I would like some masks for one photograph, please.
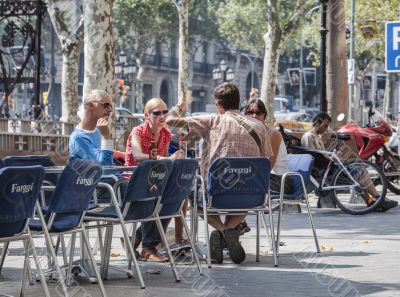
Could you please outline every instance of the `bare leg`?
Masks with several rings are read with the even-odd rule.
[[[179,243],[183,243],[184,238],[183,237],[183,226],[182,222],[180,218],[175,218],[175,242],[179,244]],[[188,207],[188,198],[186,198],[182,208],[182,211],[185,218],[186,216],[186,215]]]
[[[215,228],[217,230],[221,232],[222,232],[226,229],[224,224],[223,224],[219,215],[209,215],[208,218],[208,224]]]
[[[245,219],[246,215],[227,215],[225,220],[225,224],[224,224],[226,229],[233,229],[235,228]]]

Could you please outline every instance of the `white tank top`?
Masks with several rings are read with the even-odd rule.
[[[288,159],[286,147],[283,140],[281,139],[280,145],[277,158],[273,168],[272,167],[271,173],[275,174],[276,175],[282,175],[288,172],[289,171],[288,164]]]

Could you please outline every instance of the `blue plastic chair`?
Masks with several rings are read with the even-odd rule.
[[[54,166],[55,165],[50,156],[48,155],[28,155],[24,156],[7,156],[2,159],[4,164],[7,166],[28,166],[41,165],[44,167]]]
[[[0,274],[4,263],[6,252],[10,242],[21,240],[24,242],[25,254],[25,258],[20,291],[20,297],[24,294],[26,280],[29,264],[29,253],[32,253],[38,271],[45,296],[50,296],[46,282],[29,228],[28,223],[34,212],[35,205],[39,196],[40,190],[44,177],[44,170],[42,166],[25,166],[21,167],[7,167],[0,169],[0,182],[1,186],[0,197],[0,242],[4,243],[2,253],[0,260]]]
[[[268,211],[269,217],[269,225],[272,233],[266,235],[272,237],[272,246],[274,253],[274,263],[277,267],[277,261],[273,228],[273,221],[271,207],[271,201],[269,197],[269,187],[270,165],[269,160],[263,157],[227,157],[217,159],[210,166],[208,178],[208,197],[203,194],[203,205],[206,236],[206,240],[208,251],[208,266],[211,267],[207,216],[212,214],[241,213],[249,214],[254,213],[257,215],[257,245],[256,260],[259,261],[259,219],[262,218],[266,228],[267,224],[264,212]]]
[[[85,221],[105,222],[111,226],[108,226],[106,232],[101,268],[103,279],[107,278],[112,237],[112,225],[116,224],[120,224],[122,229],[128,256],[128,263],[132,260],[142,288],[146,288],[137,262],[127,228],[125,224],[132,223],[135,231],[137,222],[156,221],[159,232],[165,245],[165,238],[159,224],[160,220],[158,214],[161,207],[160,201],[162,196],[172,169],[172,161],[167,159],[165,160],[156,160],[152,161],[148,160],[141,162],[132,175],[127,186],[125,194],[119,201],[114,193],[118,191],[118,187],[123,183],[118,183],[113,187],[106,183],[99,183],[97,187],[102,187],[109,190],[111,198],[111,205],[107,207],[97,209],[87,212],[85,217]],[[179,280],[174,261],[169,250],[168,245],[166,245],[171,264],[176,279]],[[96,228],[103,227],[100,225],[90,226]],[[132,273],[128,269],[127,273]]]
[[[86,245],[96,278],[103,296],[107,296],[97,267],[83,223],[84,215],[89,206],[90,200],[92,199],[94,191],[102,175],[102,168],[99,162],[91,160],[74,159],[67,164],[61,174],[59,181],[55,187],[46,186],[42,187],[45,190],[54,190],[48,208],[43,215],[41,209],[38,210],[39,220],[33,220],[29,225],[31,230],[41,233],[44,233],[46,240],[48,246],[54,246],[51,236],[71,233],[71,246],[68,265],[67,282],[71,275],[73,258],[75,249],[75,245],[76,233],[80,232],[82,242]],[[52,258],[55,263],[56,269],[59,269],[56,254],[50,248]]]
[[[193,186],[193,182],[195,178],[198,167],[198,161],[194,159],[179,159],[174,161],[172,171],[161,199],[161,203],[162,207],[159,213],[160,220],[161,219],[179,218],[183,224],[186,235],[189,240],[190,246],[193,251],[195,250],[193,240],[190,234],[182,209],[185,199],[191,194]],[[196,253],[194,252],[193,255],[200,274],[202,274],[201,267]]]
[[[24,156],[7,156],[2,159],[4,166],[29,166],[40,165],[44,167],[48,167],[55,166],[54,162],[51,159],[50,155],[28,155]],[[45,174],[44,184],[51,185],[56,185],[58,181],[58,176],[54,174]],[[50,198],[50,193],[45,193],[45,200],[42,201],[42,205],[46,205]]]
[[[312,229],[317,250],[320,254],[320,248],[311,212],[306,185],[310,180],[312,167],[314,162],[314,157],[308,154],[288,154],[289,164],[289,172],[283,175],[282,178],[281,189],[279,197],[279,210],[277,230],[277,243],[280,239],[281,223],[282,211],[284,205],[299,205],[305,200],[310,223]],[[294,185],[294,192],[290,193],[284,193],[284,188],[287,178],[291,178]],[[279,244],[277,248],[278,256],[279,254]]]

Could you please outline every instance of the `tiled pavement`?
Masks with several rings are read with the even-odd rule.
[[[311,296],[319,297],[368,296],[400,297],[400,206],[385,213],[374,213],[361,216],[348,215],[337,209],[312,209],[323,253],[317,254],[306,214],[285,214],[283,220],[283,230],[281,240],[286,244],[280,248],[279,267],[273,268],[272,252],[268,252],[267,241],[262,239],[262,257],[259,263],[255,263],[255,221],[253,217],[247,218],[252,231],[241,238],[247,253],[247,259],[240,265],[234,265],[229,260],[229,256],[225,255],[225,263],[209,269],[203,264],[204,276],[198,276],[195,266],[178,265],[183,280],[179,283],[175,282],[169,264],[152,264],[140,263],[147,289],[140,289],[137,279],[128,279],[123,272],[110,271],[109,278],[104,282],[108,296],[141,296],[145,297],[166,296],[182,297],[193,296]],[[16,244],[11,245],[11,254],[7,257],[4,269],[0,278],[0,294],[17,294],[23,260],[18,249],[22,245]],[[79,277],[76,281],[77,286],[70,288],[70,296],[101,296],[97,286],[90,283]],[[124,257],[119,242],[120,232],[114,235],[113,252],[122,255],[112,258],[112,263],[122,266]],[[44,296],[39,283],[27,287],[26,296]],[[49,284],[52,296],[58,296],[56,285]],[[38,246],[43,246],[43,241],[34,239]],[[389,197],[400,201],[400,197],[393,196]],[[150,274],[159,269],[160,274]],[[94,240],[94,231],[90,238]]]

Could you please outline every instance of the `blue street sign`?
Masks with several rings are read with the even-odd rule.
[[[385,70],[388,72],[400,72],[400,22],[393,21],[395,22],[387,22],[385,28]]]

